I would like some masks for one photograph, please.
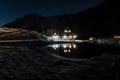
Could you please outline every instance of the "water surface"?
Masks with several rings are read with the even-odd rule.
[[[107,54],[105,53],[110,54],[115,54],[119,53],[119,47],[111,46],[106,46],[97,44],[89,43],[83,43],[77,44],[71,43],[67,43],[65,44],[56,44],[48,45],[46,50],[48,50],[48,53],[57,57],[62,58],[78,59],[88,59],[92,57],[96,57],[102,55],[103,54]]]

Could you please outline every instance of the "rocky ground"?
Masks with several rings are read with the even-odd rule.
[[[43,38],[43,36],[41,35],[39,35],[41,34],[36,31],[28,30],[22,29],[8,28],[5,27],[3,28],[4,27],[0,28],[0,40],[18,40],[31,39],[36,39]]]
[[[43,50],[41,46],[0,46],[0,79],[3,80],[120,80],[120,55],[116,54],[116,55],[106,53],[98,57],[90,58],[89,60],[85,61],[80,61],[76,62],[72,61],[69,61],[58,59],[49,55],[47,51]]]

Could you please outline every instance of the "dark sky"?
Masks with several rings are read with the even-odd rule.
[[[68,13],[75,13],[91,7],[93,7],[101,3],[104,0],[0,0],[0,25],[2,25],[8,22],[15,20],[15,19],[23,16],[27,14],[33,13],[37,13],[44,16],[51,16],[63,14]]]

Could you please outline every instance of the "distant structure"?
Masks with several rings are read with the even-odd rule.
[[[72,30],[68,27],[64,29],[64,31],[62,39],[69,40],[74,40],[77,36],[73,34]]]
[[[90,37],[89,40],[92,40],[90,41],[95,40],[97,39],[94,37]]]
[[[64,33],[72,33],[72,30],[68,27],[64,29]]]
[[[77,36],[73,34],[72,30],[68,27],[64,29],[62,28],[63,29],[50,27],[46,29],[46,35],[51,39],[56,40],[60,40],[58,41],[63,40],[75,40]]]
[[[58,31],[54,28],[52,27],[43,27],[42,29],[42,33],[48,36],[52,35]]]
[[[120,38],[120,35],[115,35],[114,38]]]

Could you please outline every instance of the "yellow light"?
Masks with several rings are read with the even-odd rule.
[[[63,31],[67,33],[69,31],[65,30]]]
[[[65,53],[67,53],[67,50],[64,50]]]
[[[69,53],[72,51],[69,49],[68,52]]]
[[[68,49],[64,50],[64,53],[70,53],[72,51],[70,49],[66,50]]]
[[[70,45],[67,46],[71,49],[73,47]]]
[[[69,38],[72,39],[72,36],[70,34]]]
[[[71,30],[68,30],[68,32],[71,32]]]

